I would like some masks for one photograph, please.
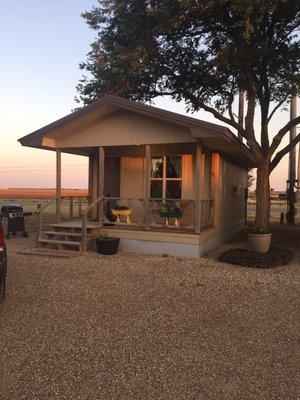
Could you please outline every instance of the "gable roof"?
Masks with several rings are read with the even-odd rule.
[[[144,104],[132,101],[113,95],[107,95],[78,110],[43,127],[17,140],[24,146],[40,148],[45,148],[42,143],[44,137],[68,126],[72,129],[72,124],[77,123],[82,123],[83,128],[88,118],[90,121],[97,120],[118,110],[125,110],[129,111],[184,127],[189,129],[193,138],[200,140],[208,147],[214,150],[229,153],[234,159],[247,167],[254,167],[254,160],[248,148],[226,127],[162,109]]]

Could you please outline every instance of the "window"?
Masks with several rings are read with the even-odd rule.
[[[158,158],[156,157],[152,158],[152,162],[151,175],[150,197],[158,199],[180,199],[182,195],[182,156],[166,156]]]

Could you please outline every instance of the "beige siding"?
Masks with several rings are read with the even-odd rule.
[[[195,175],[195,161],[193,155],[184,155],[182,159],[182,197],[185,199],[194,199],[195,197],[195,187],[194,183]]]
[[[214,180],[218,183],[218,187],[214,189],[216,201],[216,226],[219,231],[223,231],[244,220],[245,202],[244,191],[247,185],[247,170],[238,166],[221,157],[218,163],[219,177],[214,177]],[[234,184],[242,186],[242,193],[237,195],[233,194],[233,186]],[[214,171],[214,176],[218,172]]]
[[[144,184],[143,180],[144,170],[144,158],[135,158],[123,157],[121,160],[120,192],[120,197],[123,198],[135,198],[135,199],[144,197]],[[133,200],[132,205],[132,221],[136,223],[143,223],[144,217],[144,208],[141,202],[137,200]],[[125,199],[121,204],[127,206],[131,205]]]
[[[203,199],[211,199],[212,192],[211,191],[211,183],[212,167],[212,163],[211,152],[210,154],[209,152],[205,154],[204,171],[203,189],[203,193],[201,197]]]
[[[177,126],[166,122],[132,113],[127,111],[118,111],[98,122],[98,123],[81,130],[77,133],[74,132],[69,136],[56,139],[56,147],[65,148],[103,146],[136,145],[140,144],[179,143],[196,141],[192,138],[188,129],[183,127]]]
[[[120,197],[139,198],[144,198],[144,185],[143,181],[144,165],[144,158],[136,158],[122,157],[121,162],[121,182]]]

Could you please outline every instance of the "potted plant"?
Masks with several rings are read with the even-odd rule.
[[[248,236],[248,240],[253,251],[257,253],[267,253],[270,249],[272,233],[268,231],[260,229],[254,226],[247,228]]]
[[[104,255],[112,255],[117,254],[119,243],[119,238],[111,237],[110,237],[106,235],[102,235],[96,238],[97,253]]]
[[[117,222],[120,222],[120,218],[121,216],[125,216],[127,224],[128,223],[130,223],[130,216],[132,212],[132,209],[126,206],[115,206],[110,210],[112,214],[112,215],[116,217],[117,219],[116,223]]]
[[[175,226],[179,226],[179,220],[182,216],[183,212],[181,211],[179,207],[178,208],[175,204],[168,202],[164,203],[158,208],[158,215],[159,213],[160,217],[165,218],[167,226],[168,224],[169,226],[169,220],[170,218],[174,218],[175,220]]]

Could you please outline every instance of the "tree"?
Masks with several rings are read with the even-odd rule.
[[[77,87],[79,95],[78,101],[87,104],[105,94],[115,94],[137,101],[148,102],[161,95],[167,95],[177,101],[185,101],[188,110],[193,112],[203,109],[238,131],[255,157],[257,170],[257,189],[256,224],[259,229],[268,230],[270,217],[269,176],[285,154],[300,141],[300,134],[288,145],[279,151],[282,140],[292,127],[300,122],[300,115],[270,135],[269,123],[276,112],[286,105],[293,93],[298,94],[300,90],[299,66],[300,52],[298,33],[300,22],[300,4],[298,0],[215,0],[98,0],[98,5],[83,15],[89,26],[97,32],[97,38],[92,44],[86,61],[79,66],[90,75],[82,78]],[[244,126],[240,124],[233,110],[233,100],[241,89],[246,93],[247,107]],[[254,130],[254,116],[258,111],[261,124],[259,132]]]

